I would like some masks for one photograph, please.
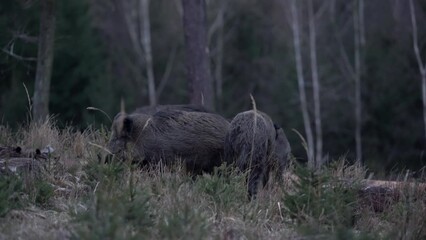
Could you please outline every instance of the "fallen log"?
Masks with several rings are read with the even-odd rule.
[[[10,158],[8,159],[0,159],[0,173],[4,174],[15,173],[27,173],[31,171],[38,171],[40,166],[40,161],[33,158]]]
[[[426,190],[426,183],[415,182],[403,181],[395,181],[375,180],[366,180],[362,183],[367,187],[387,187],[393,189],[399,189],[414,188],[421,190]]]
[[[392,205],[409,197],[411,197],[410,201],[423,200],[426,204],[426,183],[403,181],[367,180],[369,179],[359,180],[345,178],[337,180],[346,188],[351,189],[356,188],[357,194],[357,199],[359,202],[361,207],[367,207],[376,212],[382,212]],[[292,173],[288,172],[284,174],[284,178],[289,186],[299,182],[299,177]],[[333,184],[326,183],[323,187],[333,187]]]
[[[411,201],[421,200],[426,201],[426,183],[411,182],[405,181],[394,181],[372,180],[366,180],[362,182],[362,186],[358,193],[360,201],[363,206],[369,207],[376,212],[382,212],[390,206],[395,203],[399,201],[403,200],[404,197],[411,197]]]
[[[52,147],[48,146],[40,150],[40,149],[23,149],[19,146],[15,147],[9,146],[2,147],[4,146],[0,146],[0,159],[19,158],[27,158],[44,159],[48,159],[50,155],[50,154],[54,152],[54,150]]]
[[[10,147],[12,146],[2,147],[0,145],[0,158],[5,158],[18,157],[22,156],[22,151],[21,147]]]

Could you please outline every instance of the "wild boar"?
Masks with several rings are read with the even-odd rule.
[[[212,172],[215,166],[219,166],[222,162],[223,156],[224,140],[229,127],[229,122],[219,115],[213,113],[199,112],[191,112],[175,110],[163,110],[152,115],[140,113],[127,114],[121,113],[116,116],[112,125],[112,135],[108,147],[112,153],[116,154],[125,151],[129,142],[133,145],[140,160],[149,164],[162,162],[167,165],[175,163],[178,160],[182,161],[188,172],[195,174],[200,174],[203,172]]]
[[[273,167],[276,172],[275,173],[277,180],[282,181],[282,175],[284,171],[288,166],[290,161],[291,149],[290,143],[289,142],[286,136],[284,131],[281,127],[276,124],[274,124],[275,132],[276,132],[275,139],[275,148],[273,154],[272,161]]]
[[[277,169],[277,174],[283,171],[287,163],[287,159],[290,149],[288,142],[283,130],[273,123],[271,119],[267,114],[257,110],[251,110],[237,114],[231,122],[228,133],[225,138],[224,154],[226,162],[230,164],[235,163],[237,168],[243,172],[248,171],[248,194],[251,199],[256,194],[260,180],[264,187],[268,181],[270,172],[273,168]]]
[[[176,105],[167,105],[147,106],[141,107],[136,109],[133,113],[140,113],[152,115],[160,111],[167,111],[174,110],[190,112],[205,112],[214,113],[203,106],[194,104],[178,104]]]

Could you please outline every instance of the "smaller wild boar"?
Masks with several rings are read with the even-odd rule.
[[[290,146],[285,135],[283,130],[274,124],[271,119],[267,114],[257,110],[251,110],[237,114],[231,122],[228,133],[225,138],[225,145],[224,149],[225,161],[228,163],[235,163],[237,168],[243,171],[249,171],[248,176],[248,197],[251,198],[256,195],[260,180],[265,186],[268,181],[271,169],[278,169],[276,173],[281,175],[287,163],[288,155],[290,151]]]
[[[291,147],[289,142],[285,134],[283,129],[279,126],[275,124],[274,125],[276,133],[275,140],[275,147],[272,160],[273,160],[274,168],[276,172],[276,176],[277,180],[282,181],[282,175],[284,171],[288,166],[290,161],[291,151]]]
[[[229,122],[219,115],[213,113],[199,112],[190,112],[174,110],[163,110],[152,115],[140,113],[127,114],[123,113],[118,114],[115,118],[112,127],[112,135],[108,147],[112,153],[117,154],[127,149],[128,142],[132,144],[141,160],[150,164],[162,162],[167,165],[173,164],[179,159],[183,162],[186,168],[190,173],[197,174],[204,172],[212,172],[214,167],[218,166],[222,163],[223,153],[223,145],[224,139],[229,127]]]

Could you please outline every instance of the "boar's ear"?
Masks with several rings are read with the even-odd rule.
[[[275,123],[274,122],[274,126],[275,130],[279,130],[281,127]]]
[[[278,131],[281,127],[278,125],[274,123],[275,133],[276,133],[275,138],[276,140],[278,137]]]
[[[125,114],[125,104],[123,98],[121,98],[120,105],[120,113],[121,113]]]
[[[129,135],[132,129],[133,125],[133,121],[130,117],[126,116],[123,120],[123,132],[127,134],[128,135]]]

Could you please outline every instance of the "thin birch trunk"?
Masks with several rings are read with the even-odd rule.
[[[363,5],[362,0],[356,0],[354,12],[354,40],[355,48],[354,61],[355,67],[354,71],[355,89],[355,131],[356,153],[356,161],[360,164],[362,164],[362,137],[361,133],[362,127],[362,108],[361,91],[362,59],[362,40],[364,39],[363,34],[361,23],[363,23],[363,20],[361,20],[363,9],[362,10]]]
[[[49,99],[50,85],[54,53],[54,41],[56,20],[55,13],[55,0],[41,0],[41,7],[40,28],[38,49],[37,66],[35,80],[35,84],[33,102],[33,114],[34,120],[39,121],[47,117],[49,113]]]
[[[364,0],[359,0],[359,5],[358,7],[359,11],[359,15],[360,33],[360,43],[362,48],[364,48],[366,42],[365,37],[365,32],[364,15]]]
[[[303,67],[302,62],[300,32],[298,18],[298,12],[296,4],[297,0],[292,0],[291,3],[292,23],[293,39],[295,54],[296,68],[298,80],[298,85],[300,97],[301,104],[301,108],[306,135],[307,141],[308,164],[310,168],[315,168],[314,157],[314,150],[313,135],[310,123],[310,119],[308,110],[306,94],[305,89],[305,82],[303,74]]]
[[[419,68],[419,69],[421,76],[422,92],[423,112],[425,137],[426,139],[426,65],[422,60],[420,53],[419,45],[418,40],[417,24],[414,5],[412,0],[409,1],[410,7],[410,11],[412,27],[413,35],[413,46],[415,55]]]
[[[149,6],[150,0],[140,0],[140,11],[142,23],[141,26],[142,27],[141,32],[141,43],[143,47],[145,55],[146,71],[147,71],[148,89],[150,106],[153,106],[157,105],[157,101],[155,87],[155,81],[153,67],[152,49],[151,44],[150,20],[149,11]]]
[[[218,105],[218,110],[220,110],[221,104],[218,104],[221,102],[223,93],[222,88],[223,81],[222,77],[223,60],[224,36],[224,23],[225,1],[222,1],[221,6],[219,10],[218,17],[218,23],[219,25],[217,31],[217,48],[216,61],[216,66],[214,74],[215,75],[216,91],[216,97]]]
[[[321,112],[320,95],[320,86],[317,66],[318,66],[317,62],[316,47],[316,36],[315,19],[312,0],[308,0],[309,16],[309,33],[310,53],[311,67],[313,86],[314,111],[315,125],[316,140],[315,157],[315,167],[318,168],[322,165],[322,152],[323,148],[322,133]]]

